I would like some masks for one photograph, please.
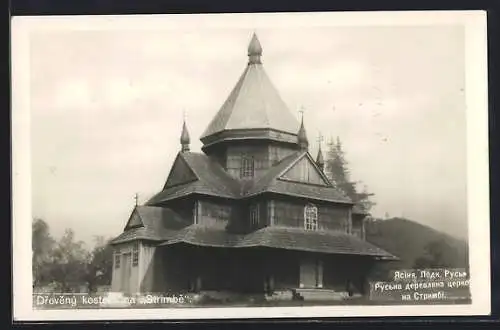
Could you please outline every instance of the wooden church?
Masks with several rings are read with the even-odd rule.
[[[280,290],[345,292],[349,284],[361,293],[366,292],[366,275],[376,263],[395,258],[391,254],[365,241],[364,219],[368,216],[329,181],[324,172],[324,164],[321,147],[315,160],[308,151],[309,144],[303,120],[299,123],[288,109],[267,75],[261,62],[262,46],[254,33],[248,48],[248,62],[243,73],[225,102],[209,124],[200,139],[203,144],[201,153],[190,151],[190,138],[185,121],[180,136],[180,148],[162,190],[144,204],[135,207],[121,234],[112,241],[114,252],[112,291],[130,294],[153,292],[164,293],[216,291],[269,294]]]

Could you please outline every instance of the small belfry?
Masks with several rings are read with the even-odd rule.
[[[262,47],[259,40],[258,39],[257,35],[254,33],[248,47],[249,64],[261,64],[262,48]]]
[[[297,135],[297,139],[300,149],[300,150],[304,151],[308,150],[309,144],[307,137],[307,134],[304,125],[304,117],[303,110],[300,110],[301,116],[301,124]]]
[[[184,117],[182,131],[180,139],[181,147],[181,152],[188,152],[190,149],[190,138],[189,133],[187,127],[185,118]]]

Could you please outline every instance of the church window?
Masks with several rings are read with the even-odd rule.
[[[139,245],[137,241],[136,241],[133,246],[132,261],[132,266],[137,266],[139,262]]]
[[[120,268],[121,255],[120,252],[115,252],[114,258],[114,262],[115,268]]]
[[[304,226],[306,230],[317,230],[318,228],[318,211],[317,207],[311,204],[309,204],[305,206],[304,211]]]
[[[255,204],[250,207],[250,222],[252,227],[258,226],[259,222],[259,204]]]
[[[241,160],[240,177],[243,178],[252,178],[254,175],[254,161],[253,157],[245,156],[243,156]]]

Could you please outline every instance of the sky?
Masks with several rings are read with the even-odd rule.
[[[310,142],[312,156],[316,156],[318,135],[341,138],[353,179],[362,181],[374,195],[373,216],[404,217],[459,237],[465,237],[467,231],[465,65],[464,28],[458,24],[399,26],[286,26],[282,24],[238,27],[184,25],[180,28],[160,26],[154,29],[142,29],[139,24],[122,29],[85,29],[34,30],[30,35],[30,88],[32,195],[32,214],[47,221],[55,237],[62,235],[65,228],[73,228],[80,239],[90,241],[94,235],[116,236],[122,231],[134,206],[134,195],[138,192],[140,204],[161,190],[180,146],[179,141],[184,111],[194,151],[200,151],[201,143],[198,139],[229,94],[247,64],[247,47],[253,32],[257,33],[263,48],[262,62],[267,73],[292,113],[299,118],[299,109],[304,108],[304,119]]]

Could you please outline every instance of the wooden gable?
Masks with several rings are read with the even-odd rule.
[[[198,179],[194,172],[180,154],[179,154],[175,160],[168,177],[165,186],[167,188],[178,185],[194,181]]]
[[[316,165],[312,159],[306,154],[297,161],[287,170],[282,174],[280,178],[286,180],[297,182],[327,186],[329,186],[329,182],[327,180]]]
[[[143,223],[137,210],[138,209],[134,209],[125,227],[125,230],[136,227],[139,227],[144,226],[144,223]]]

